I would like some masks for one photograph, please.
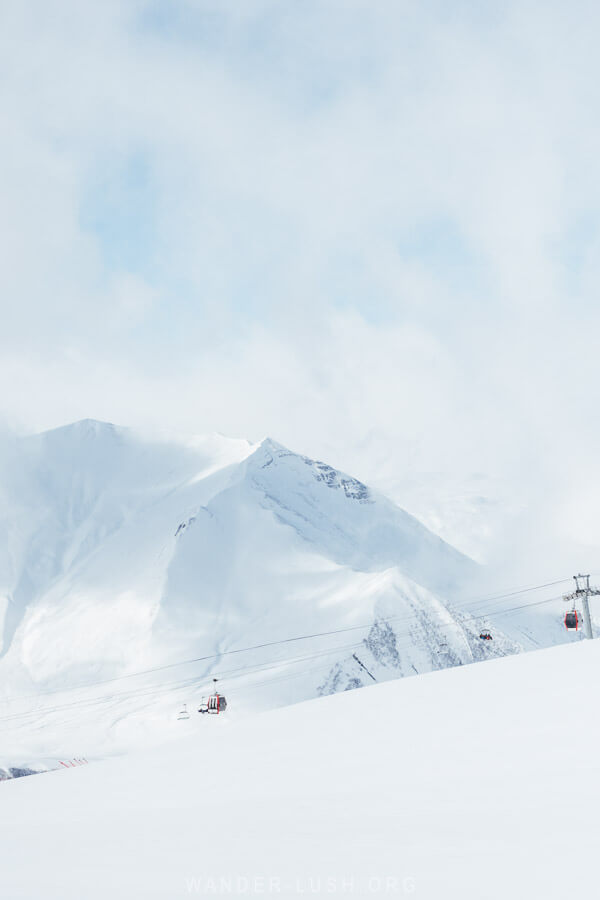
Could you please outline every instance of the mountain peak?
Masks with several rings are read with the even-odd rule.
[[[63,435],[65,436],[78,435],[82,437],[95,437],[103,434],[110,435],[115,435],[120,431],[125,430],[120,427],[108,422],[91,418],[85,418],[55,428],[49,429],[38,434],[38,436]]]

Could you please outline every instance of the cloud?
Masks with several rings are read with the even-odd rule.
[[[46,427],[84,416],[260,437],[265,433],[341,466],[387,490],[454,539],[489,555],[510,550],[510,534],[526,534],[543,513],[548,542],[558,547],[594,474],[599,435],[593,412],[598,402],[598,234],[600,131],[595,120],[599,76],[594,39],[600,14],[591,3],[508,3],[493,9],[477,3],[409,5],[368,2],[282,4],[266,0],[245,3],[108,1],[92,6],[69,0],[26,0],[3,11],[0,46],[8,89],[0,101],[6,131],[0,157],[4,196],[0,215],[3,327],[0,334],[3,415],[24,428]],[[573,523],[572,542],[582,545],[581,529]]]

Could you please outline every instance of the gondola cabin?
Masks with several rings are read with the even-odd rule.
[[[565,626],[568,631],[577,631],[579,622],[577,610],[570,610],[565,615]]]
[[[216,693],[209,696],[207,700],[203,699],[198,710],[199,713],[218,714],[224,712],[227,707],[227,703],[226,698],[218,693]]]

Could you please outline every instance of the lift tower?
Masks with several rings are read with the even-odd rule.
[[[600,596],[600,589],[596,588],[590,586],[590,575],[585,575],[579,574],[572,577],[575,579],[576,590],[568,594],[563,595],[563,600],[576,604],[579,600],[582,606],[584,625],[584,633],[586,638],[590,639],[594,638],[589,606],[589,596]]]

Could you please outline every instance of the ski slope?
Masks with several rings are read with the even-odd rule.
[[[231,716],[199,717],[182,724],[182,738],[148,752],[8,782],[0,786],[0,895],[15,900],[128,900],[201,896],[296,896],[417,897],[426,900],[477,900],[595,898],[598,893],[597,849],[599,838],[600,781],[597,777],[600,721],[593,711],[600,660],[600,643],[586,642],[433,673],[314,700],[239,720],[232,703]]]

